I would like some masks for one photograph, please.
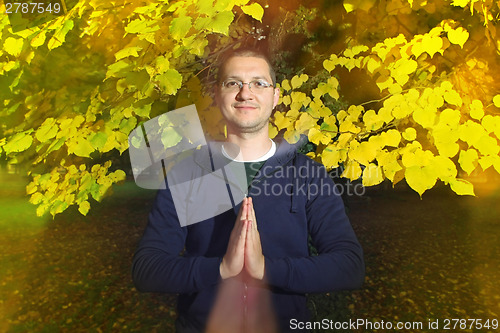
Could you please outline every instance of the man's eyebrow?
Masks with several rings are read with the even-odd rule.
[[[230,75],[232,76],[228,76],[223,80],[233,79],[243,81],[240,76],[234,75]],[[253,75],[252,80],[261,79],[268,81],[270,80],[267,77],[263,76],[254,76]]]

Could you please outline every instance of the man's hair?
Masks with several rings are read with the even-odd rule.
[[[223,54],[217,66],[218,69],[217,74],[217,82],[220,83],[223,75],[224,67],[227,62],[230,59],[234,57],[253,57],[260,58],[266,61],[268,65],[269,69],[269,73],[272,81],[273,86],[276,87],[276,75],[270,60],[266,53],[260,50],[253,48],[240,48],[233,50],[229,50],[224,53]]]

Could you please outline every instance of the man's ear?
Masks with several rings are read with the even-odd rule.
[[[280,95],[280,90],[279,88],[275,88],[274,90],[273,103],[273,110],[278,104],[278,103]]]

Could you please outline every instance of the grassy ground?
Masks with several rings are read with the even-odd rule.
[[[85,218],[73,209],[55,218],[39,219],[25,197],[22,179],[3,175],[1,179],[0,200],[0,332],[173,332],[175,296],[138,293],[133,287],[130,276],[130,265],[133,252],[143,230],[154,192],[139,189],[131,182],[116,189],[114,196],[95,206]],[[363,199],[355,198],[348,200],[351,220],[365,251],[367,270],[366,283],[361,290],[310,296],[309,304],[317,320],[326,318],[341,322],[363,318],[379,322],[422,322],[424,329],[407,331],[427,331],[428,320],[439,319],[441,329],[445,319],[500,319],[500,249],[499,196],[485,193],[476,198],[455,196],[445,189],[437,189],[425,194],[422,200],[414,193],[403,188],[390,191],[371,191]],[[365,329],[348,331],[371,331]]]

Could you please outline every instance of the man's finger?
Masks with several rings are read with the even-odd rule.
[[[247,198],[244,198],[239,210],[238,214],[237,219],[236,221],[240,221],[246,219],[247,219],[248,210],[247,203]]]
[[[254,222],[252,226],[253,229],[257,230],[257,224],[254,207],[253,206],[253,201],[251,197],[249,197],[248,204],[248,213],[249,219],[253,221]]]

